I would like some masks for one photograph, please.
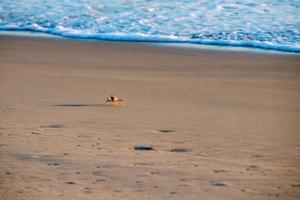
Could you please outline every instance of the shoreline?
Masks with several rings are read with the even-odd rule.
[[[253,199],[264,200],[282,199],[295,200],[300,198],[300,161],[299,157],[300,145],[299,125],[300,113],[300,57],[296,55],[285,55],[193,49],[121,42],[93,42],[48,38],[9,36],[0,36],[0,198],[9,200],[72,199],[109,199],[198,200],[199,198],[220,200],[226,198],[235,200],[242,199],[249,200]],[[104,101],[112,94],[125,99],[125,105],[120,107],[107,106]]]
[[[72,40],[76,41],[97,42],[112,42],[127,43],[140,44],[138,43],[149,45],[165,46],[170,47],[177,48],[190,49],[188,48],[194,49],[220,51],[237,52],[258,53],[265,54],[288,55],[295,55],[299,56],[300,52],[296,52],[284,50],[279,50],[268,48],[256,47],[250,46],[217,44],[206,44],[187,42],[158,41],[154,42],[150,41],[137,41],[115,40],[104,39],[86,38],[80,38],[64,36],[57,34],[53,34],[41,32],[29,31],[7,30],[0,30],[0,35],[7,36],[27,37],[42,38],[55,39]]]

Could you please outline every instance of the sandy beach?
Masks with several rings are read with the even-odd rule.
[[[300,199],[300,55],[269,54],[170,47],[139,43],[85,41],[11,36],[0,35],[0,199],[12,200],[17,199],[35,200],[48,199],[64,199],[137,200],[148,199],[155,200],[170,199],[187,200],[210,199],[214,200],[225,199],[254,199],[258,200],[275,199]],[[105,99],[112,94],[125,98],[125,105],[117,107],[105,105]]]

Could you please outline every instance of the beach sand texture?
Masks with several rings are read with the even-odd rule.
[[[0,198],[8,200],[17,199],[75,199],[139,199],[183,199],[187,200],[210,199],[300,199],[300,56],[250,53],[165,47],[141,44],[110,42],[100,42],[7,36],[0,36]],[[112,94],[124,98],[126,104],[118,107],[105,105],[105,100]]]

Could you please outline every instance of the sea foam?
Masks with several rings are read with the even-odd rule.
[[[139,0],[81,0],[76,1],[66,0],[32,0],[22,1],[0,0],[0,30],[27,31],[40,32],[67,37],[85,39],[115,40],[126,41],[157,42],[172,42],[252,47],[277,50],[281,51],[300,52],[300,20],[298,16],[300,12],[300,0],[218,0],[213,1],[209,0],[183,0],[175,1],[167,0],[163,1]]]

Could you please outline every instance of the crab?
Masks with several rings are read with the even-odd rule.
[[[115,106],[124,105],[124,100],[122,98],[112,95],[110,97],[106,99],[106,104],[115,105]]]

